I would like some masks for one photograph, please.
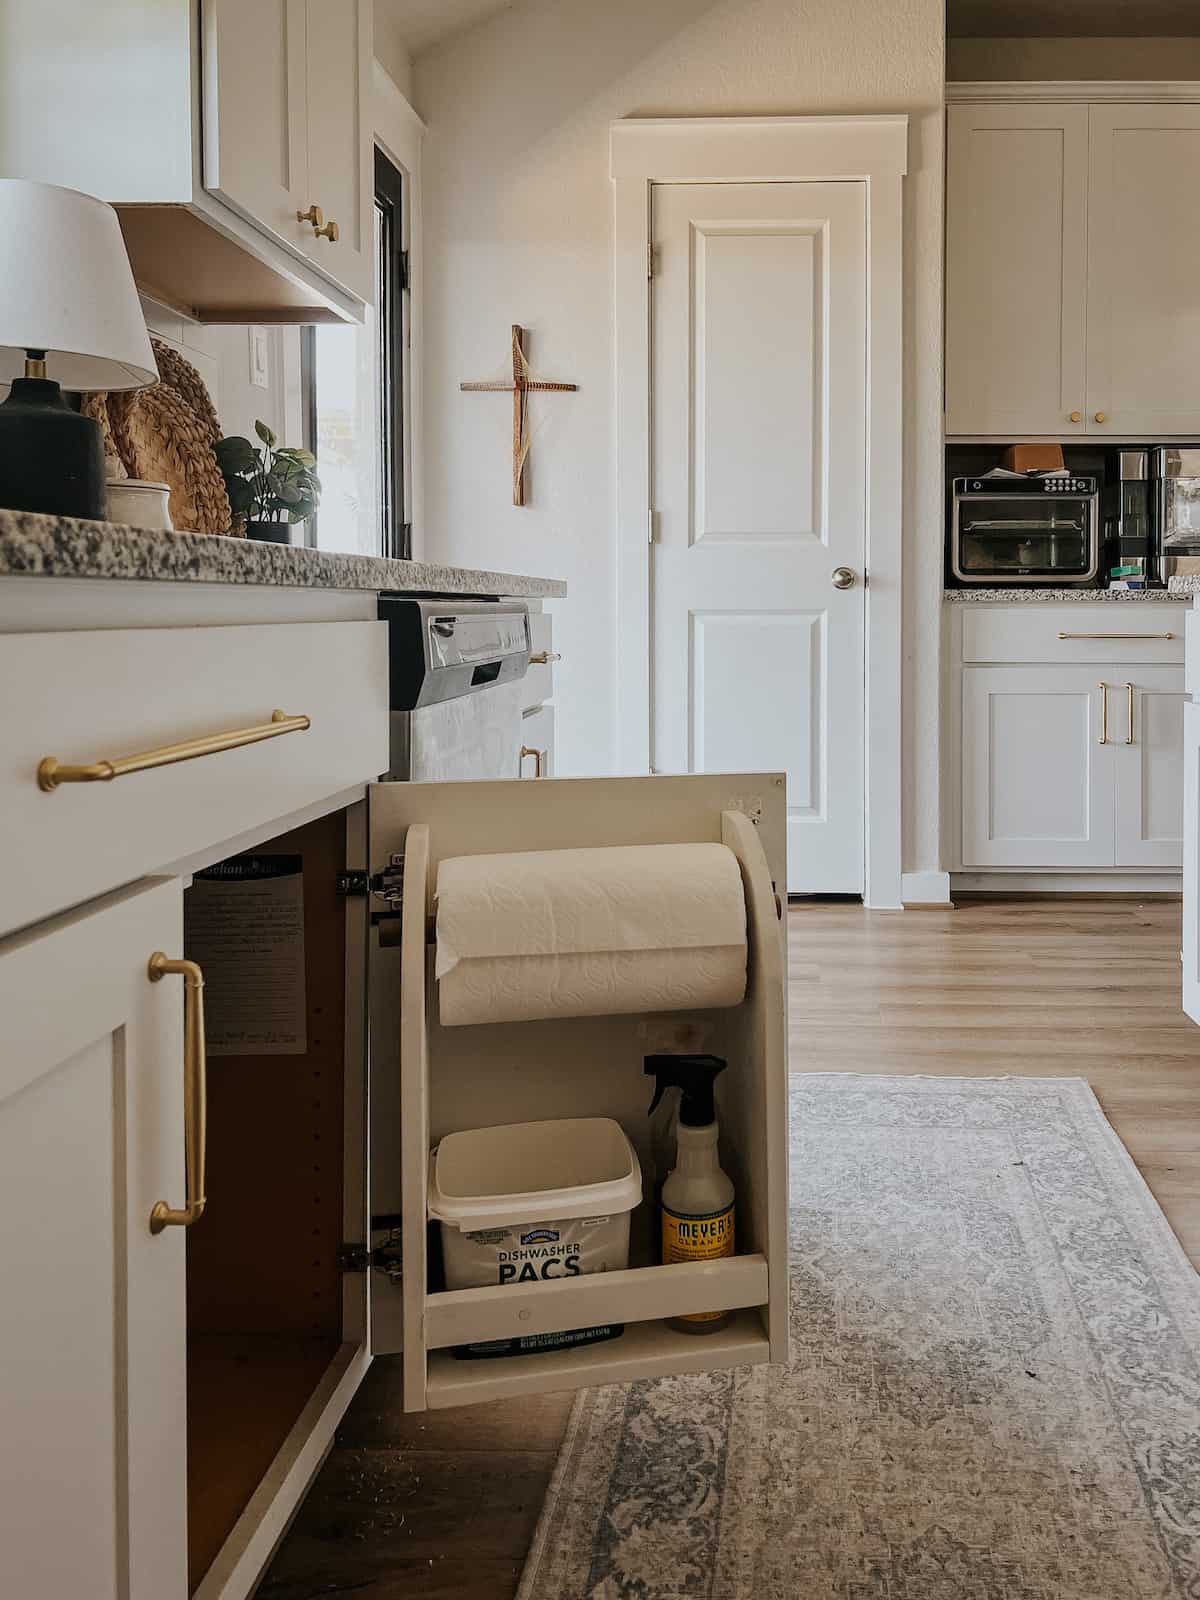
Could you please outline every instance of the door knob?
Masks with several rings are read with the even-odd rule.
[[[856,574],[849,566],[839,566],[834,568],[830,578],[834,587],[842,591],[853,587],[856,581]]]

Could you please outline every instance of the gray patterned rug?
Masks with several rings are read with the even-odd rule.
[[[791,1101],[791,1224],[793,1363],[599,1389],[580,1394],[521,1587],[520,1600],[1175,1600],[1200,1600],[1200,1281],[1084,1080],[962,1079],[818,1075],[795,1078]]]

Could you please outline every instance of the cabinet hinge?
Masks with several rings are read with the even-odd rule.
[[[407,249],[399,252],[399,267],[400,287],[402,291],[408,291],[411,286],[410,263],[410,253]]]
[[[655,541],[656,529],[656,518],[658,513],[652,508],[648,510],[647,519],[647,528],[648,544],[653,545]]]
[[[364,871],[356,870],[344,870],[336,874],[335,891],[339,897],[363,897],[367,895],[369,888],[368,874]]]
[[[336,893],[342,897],[364,898],[369,895],[383,902],[386,907],[398,912],[403,906],[403,887],[404,857],[402,853],[394,853],[389,858],[389,864],[386,869],[372,876],[363,870],[344,870],[336,873],[335,886]]]
[[[398,1224],[382,1229],[372,1228],[372,1238],[379,1241],[370,1247],[362,1243],[341,1243],[337,1255],[338,1270],[343,1273],[364,1273],[370,1270],[381,1272],[394,1282],[398,1282],[403,1276],[401,1232]]]
[[[653,242],[649,242],[647,253],[647,278],[651,280],[654,278],[656,270],[656,247]]]

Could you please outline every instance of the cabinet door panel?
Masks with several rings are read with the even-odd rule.
[[[964,669],[962,712],[963,795],[963,866],[1049,866],[1062,868],[1112,866],[1114,843],[1114,782],[1111,744],[1102,744],[1102,694],[1093,668],[975,667]],[[1115,690],[1109,689],[1110,711],[1115,714]]]
[[[305,0],[258,0],[250,6],[242,0],[204,0],[201,6],[203,98],[203,184],[228,204],[293,247],[305,248],[313,230],[295,215],[307,207],[306,40]]]
[[[1116,784],[1116,865],[1132,867],[1178,867],[1182,862],[1183,800],[1183,720],[1187,699],[1182,668],[1143,668],[1126,670],[1133,688],[1121,685],[1119,695],[1120,711],[1113,723],[1113,737],[1126,741],[1115,746]]]
[[[1200,105],[1091,106],[1087,326],[1087,430],[1103,435],[1193,433],[1200,428],[1200,393],[1196,381],[1194,346],[1200,315],[1196,291],[1195,263],[1200,254],[1200,213],[1187,199],[1200,181]]]
[[[1183,863],[1183,931],[1182,946],[1183,988],[1183,1010],[1195,1022],[1200,1023],[1200,704],[1185,704],[1183,715],[1183,814],[1185,819],[1182,851]]]
[[[338,240],[315,236],[310,228],[303,242],[304,251],[321,271],[369,303],[374,302],[374,181],[371,160],[371,122],[366,110],[371,88],[372,16],[369,0],[306,0],[307,197],[302,209],[315,202],[328,220],[338,223]]]
[[[946,429],[950,434],[1069,434],[1083,431],[1085,279],[1088,109],[1085,105],[951,106],[948,117]]]
[[[8,1222],[0,1249],[0,1341],[7,1373],[0,1433],[11,1445],[0,1457],[0,1592],[33,1596],[87,1595],[98,1600],[183,1600],[186,1590],[184,1238],[177,1227],[151,1236],[148,1216],[157,1199],[180,1205],[184,1190],[182,1114],[182,1012],[178,980],[151,984],[146,963],[156,948],[179,954],[182,935],[180,886],[169,882],[113,900],[104,909],[0,946],[0,1008],[5,1038],[0,1060],[0,1207]]]

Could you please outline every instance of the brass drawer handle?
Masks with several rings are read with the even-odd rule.
[[[181,975],[184,981],[184,1123],[186,1202],[182,1209],[173,1209],[164,1201],[157,1201],[150,1212],[149,1230],[156,1235],[168,1226],[188,1227],[198,1221],[205,1209],[206,1129],[207,1099],[205,1027],[203,1001],[204,980],[201,968],[190,960],[171,960],[161,950],[150,957],[147,970],[150,981],[157,982],[167,975]]]
[[[1108,731],[1108,683],[1101,681],[1098,686],[1101,692],[1101,732],[1098,744],[1103,746],[1109,744]]]
[[[526,758],[533,757],[535,765],[534,774],[535,780],[545,777],[545,764],[547,752],[532,747],[521,746],[520,757],[522,763]]]
[[[1177,637],[1173,632],[1153,633],[1127,633],[1067,632],[1059,631],[1057,636],[1060,641],[1071,640],[1085,640],[1168,641]]]
[[[64,783],[105,782],[135,772],[161,767],[236,748],[294,732],[307,730],[311,724],[308,716],[290,716],[276,709],[267,723],[211,735],[131,755],[85,765],[64,765],[54,756],[44,757],[37,767],[37,783],[42,792],[51,792]]]
[[[545,665],[562,660],[561,653],[551,650],[543,650],[529,655],[529,665]]]

